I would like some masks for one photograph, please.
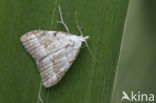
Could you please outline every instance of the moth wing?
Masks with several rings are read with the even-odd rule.
[[[64,47],[68,42],[63,43],[58,40],[58,37],[55,36],[59,33],[63,33],[64,35],[66,34],[62,32],[50,31],[36,30],[34,31],[29,32],[25,34],[21,37],[21,39],[22,43],[29,54],[37,61],[41,59],[47,55],[56,51]]]
[[[21,39],[22,43],[29,54],[35,59],[38,69],[40,73],[41,79],[43,83],[44,86],[48,88],[54,85],[61,80],[65,73],[69,68],[75,59],[76,57],[79,52],[79,50],[84,39],[81,37],[73,35],[65,35],[67,34],[63,32],[49,31],[36,30],[28,33],[21,37]]]
[[[68,48],[64,48],[48,56],[41,61],[37,63],[37,65],[39,69],[41,78],[44,86],[47,87],[47,88],[52,86],[58,83],[62,78],[66,72],[72,64],[79,52],[79,49],[78,48],[70,47],[66,47]]]

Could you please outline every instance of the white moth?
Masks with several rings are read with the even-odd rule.
[[[70,33],[69,34],[69,30],[63,20],[60,8],[59,8],[61,20],[61,22],[65,27],[67,31],[67,32],[54,31],[36,30],[29,32],[25,34],[21,37],[21,41],[24,47],[29,54],[35,59],[38,69],[40,73],[41,80],[44,86],[44,87],[48,88],[58,83],[62,78],[73,62],[77,56],[81,47],[83,41],[84,42],[90,37],[86,36],[86,37],[74,35]]]
[[[35,59],[38,69],[39,70],[43,85],[48,88],[56,84],[63,77],[65,73],[69,68],[75,59],[79,52],[81,46],[83,41],[84,42],[87,38],[88,40],[88,36],[85,37],[73,35],[65,32],[50,31],[36,30],[27,33],[21,37],[21,40],[23,45],[29,54]]]

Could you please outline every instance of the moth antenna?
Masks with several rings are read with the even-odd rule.
[[[65,28],[68,33],[70,33],[68,28],[64,21],[64,18],[63,20],[61,9],[59,5],[58,4],[58,8],[61,21],[57,21],[57,22],[62,24]]]
[[[40,84],[38,95],[37,103],[40,103],[38,102],[43,103],[44,103],[41,97],[42,85],[41,81]]]
[[[81,30],[82,29],[79,25],[77,18],[77,13],[75,11],[75,19],[77,26],[76,26],[81,35],[82,37],[83,35],[83,34]]]
[[[87,38],[88,40],[89,36],[84,37],[85,39],[85,43],[88,49],[88,50],[93,58],[93,59],[97,61],[97,59],[90,48],[86,40]],[[80,27],[77,19],[77,13],[75,11],[75,19],[77,26],[77,28],[83,38],[83,33],[81,29],[84,29]]]

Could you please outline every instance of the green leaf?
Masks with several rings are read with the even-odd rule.
[[[156,78],[155,72],[156,74],[156,67],[155,63],[156,59],[156,45],[155,47],[156,41],[156,17],[155,13],[156,9],[156,1],[154,0],[131,0],[129,3],[129,7],[127,21],[123,40],[123,44],[118,68],[119,68],[117,73],[116,84],[113,95],[113,102],[111,103],[121,103],[121,99],[123,95],[121,91],[125,91],[131,99],[131,92],[133,91],[134,94],[156,94],[156,83],[152,81]],[[132,103],[132,101],[130,101],[124,100],[123,103]],[[146,101],[143,99],[142,103]],[[144,97],[139,97],[142,98]]]
[[[57,24],[56,21],[60,20],[58,11],[57,7],[58,3],[61,7],[64,19],[70,30],[74,35],[78,32],[75,21],[74,17],[74,13],[77,12],[78,19],[80,26],[87,28],[83,30],[84,34],[90,36],[88,43],[91,49],[98,60],[97,63],[90,54],[87,48],[82,48],[77,58],[66,74],[64,78],[55,86],[48,89],[43,88],[41,95],[45,103],[110,103],[111,101],[112,92],[118,61],[120,51],[120,47],[122,38],[128,5],[128,0],[66,0],[62,1],[54,0],[0,0],[0,48],[0,64],[0,103],[36,103],[37,99],[40,82],[40,78],[34,60],[26,52],[21,44],[19,39],[23,34],[36,29],[50,30],[65,31],[64,27],[60,24]]]

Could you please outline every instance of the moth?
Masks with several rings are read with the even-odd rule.
[[[66,32],[48,31],[40,30],[36,30],[27,33],[22,36],[21,39],[23,45],[28,53],[35,59],[38,69],[39,70],[43,85],[48,88],[54,85],[60,81],[75,59],[79,52],[79,51],[83,41],[84,43],[88,37],[89,36],[84,37],[70,34]]]
[[[66,28],[67,32],[54,31],[38,30],[31,31],[23,35],[20,40],[21,40],[22,43],[27,52],[35,59],[38,69],[40,73],[41,80],[44,86],[44,87],[48,88],[56,84],[61,80],[76,58],[80,50],[82,43],[87,41],[86,40],[90,37],[89,36],[85,36],[85,37],[81,35],[81,36],[74,35],[70,33],[68,28],[64,22],[63,20],[61,11],[59,6],[59,8],[61,20],[61,22],[64,26]],[[79,27],[80,32],[82,33],[80,29]]]

